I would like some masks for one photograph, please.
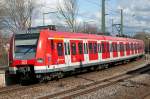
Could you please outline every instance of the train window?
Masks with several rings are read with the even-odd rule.
[[[70,55],[70,45],[68,41],[68,55]]]
[[[124,47],[123,44],[120,44],[120,51],[124,51]]]
[[[109,52],[110,51],[109,46],[109,42],[107,42],[106,47],[107,48],[106,51]]]
[[[130,49],[129,48],[127,43],[126,46],[126,50]]]
[[[115,52],[115,44],[113,42],[113,52]]]
[[[76,43],[71,43],[72,55],[76,55]]]
[[[86,44],[84,42],[84,54],[87,54],[86,50],[87,52],[86,48]]]
[[[131,44],[131,50],[135,50],[133,48],[133,44]]]
[[[57,43],[57,48],[58,56],[63,56],[63,44],[61,43]]]
[[[98,51],[100,54],[100,43],[98,43]]]
[[[112,45],[114,44],[110,43],[109,51],[112,52],[113,50]]]
[[[92,54],[93,52],[93,47],[92,43],[89,43],[89,53]]]
[[[86,42],[86,49],[88,55],[88,44]]]
[[[83,54],[83,45],[80,41],[80,43],[78,43],[79,54]]]
[[[135,45],[134,43],[133,46],[134,50],[136,50]]]
[[[104,43],[103,41],[101,47],[102,45],[102,53],[105,53],[105,48]]]
[[[117,44],[115,43],[113,43],[113,52],[117,52]]]
[[[97,52],[97,43],[94,43],[94,54],[98,53]]]
[[[120,44],[117,44],[117,51],[120,51]]]
[[[67,52],[67,45],[68,44],[64,43],[65,47],[65,55],[69,54]]]

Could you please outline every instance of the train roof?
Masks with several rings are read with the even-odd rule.
[[[15,39],[21,40],[22,38],[22,40],[25,39],[33,39],[38,38],[41,32],[42,34],[43,32],[45,36],[46,33],[48,39],[49,38],[67,38],[82,39],[90,39],[94,40],[92,39],[101,40],[115,41],[130,42],[137,42],[141,43],[144,41],[135,39],[128,38],[118,37],[109,36],[99,35],[93,34],[77,33],[70,32],[54,31],[46,29],[42,29],[40,33],[30,33],[26,34],[17,34],[15,35]]]
[[[44,33],[48,33],[48,37],[51,38],[70,38],[85,39],[94,39],[101,40],[116,41],[130,42],[134,42],[132,41],[137,42],[141,42],[142,40],[133,39],[129,38],[117,37],[109,36],[99,35],[91,34],[79,33],[75,33],[71,32],[73,33],[67,32],[55,31],[43,30]]]

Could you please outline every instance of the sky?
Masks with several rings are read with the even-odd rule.
[[[128,33],[130,35],[134,35],[134,33],[142,31],[150,32],[150,0],[107,0],[105,1],[106,11],[106,23],[107,31],[111,32],[112,30],[112,20],[114,20],[114,24],[120,24],[120,9],[123,9],[123,13],[124,17],[123,21],[124,23],[124,33]],[[90,24],[96,25],[100,27],[101,27],[101,0],[78,0],[78,9],[79,9],[77,21],[80,22],[87,22]],[[33,19],[34,19],[32,23],[33,26],[43,25],[43,14],[41,13],[50,12],[55,12],[57,8],[58,4],[58,1],[61,2],[64,0],[38,0],[39,7],[38,8],[33,15]],[[59,24],[63,25],[65,24],[63,20],[58,19],[57,14],[55,13],[50,13],[52,14],[45,15],[45,23],[46,25],[51,24]],[[115,27],[113,27],[113,31],[117,32]]]

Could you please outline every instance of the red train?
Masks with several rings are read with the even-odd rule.
[[[84,69],[92,67],[97,68],[101,68],[107,64],[133,59],[142,56],[144,53],[144,45],[143,41],[134,39],[117,37],[106,36],[90,34],[74,33],[63,32],[59,32],[47,30],[45,30],[47,29],[43,30],[39,33],[27,34],[18,34],[11,40],[9,58],[9,73],[18,76],[21,80],[28,79],[34,77],[41,79],[46,78],[46,79],[50,79],[54,77],[61,77],[61,74],[64,73],[77,70]]]

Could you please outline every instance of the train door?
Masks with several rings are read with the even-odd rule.
[[[72,40],[70,41],[71,49],[71,61],[72,63],[76,62],[80,62],[84,61],[84,57],[83,48],[83,41],[76,40]]]
[[[85,64],[89,62],[88,49],[88,45],[87,40],[85,40],[83,41],[84,45],[84,59],[85,61],[84,62]]]
[[[133,43],[131,43],[131,53],[133,56],[134,52]]]
[[[104,43],[107,43],[103,41],[101,42],[102,50],[102,59],[106,59],[107,58],[106,55],[106,46],[105,48],[106,44]]]
[[[71,62],[73,63],[78,62],[78,58],[77,45],[77,40],[70,40],[71,54]]]
[[[69,40],[65,39],[64,42],[65,54],[65,58],[66,66],[70,66],[71,65],[71,61],[70,50],[70,44]]]
[[[113,54],[114,59],[115,58],[118,57],[118,53],[117,46],[117,42],[112,42]]]
[[[124,46],[123,42],[121,42],[119,43],[120,47],[119,50],[120,48],[120,57],[124,56]]]
[[[135,52],[137,55],[137,44],[135,42]]]
[[[106,50],[107,58],[110,58],[110,46],[109,42],[106,42],[106,48],[107,52]]]
[[[126,43],[126,55],[129,56],[130,54],[129,43]]]
[[[51,54],[52,58],[51,58],[53,66],[54,65],[65,64],[65,60],[64,51],[64,41],[63,40],[59,40],[55,39],[56,40],[51,40]]]
[[[98,60],[101,61],[102,57],[101,48],[101,44],[99,40],[98,43]]]
[[[98,60],[98,56],[97,47],[97,42],[95,41],[88,41],[89,53],[89,60]]]
[[[140,44],[138,43],[137,47],[138,45],[138,55],[140,52]]]
[[[113,60],[113,50],[112,46],[112,42],[111,40],[109,44],[110,46],[109,50],[110,52],[110,59]]]
[[[84,60],[83,45],[83,41],[79,41],[77,42],[77,46],[78,52],[77,50],[78,54],[78,60],[79,62],[83,62]]]

